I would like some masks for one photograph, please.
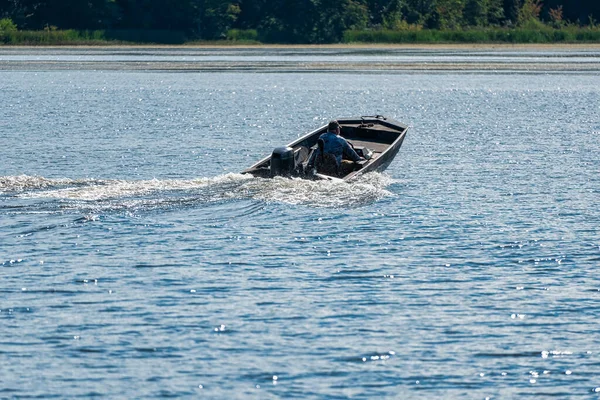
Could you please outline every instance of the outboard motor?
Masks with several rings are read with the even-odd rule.
[[[292,148],[288,147],[279,147],[274,149],[271,158],[270,171],[271,177],[280,175],[285,176],[289,176],[294,171],[296,167],[295,162],[294,152]]]

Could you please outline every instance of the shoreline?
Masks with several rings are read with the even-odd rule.
[[[587,49],[600,51],[600,43],[491,43],[404,43],[400,44],[378,43],[374,44],[370,43],[328,44],[319,45],[309,44],[304,45],[290,44],[247,44],[192,43],[177,45],[147,44],[101,44],[97,45],[89,44],[43,45],[0,45],[0,51],[14,49],[115,49],[119,48],[128,49],[264,49],[372,49],[403,49],[464,50],[507,49],[530,50],[558,49],[563,50],[578,50]]]

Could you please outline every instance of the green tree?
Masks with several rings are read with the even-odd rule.
[[[565,26],[565,22],[563,18],[563,7],[564,6],[560,5],[557,8],[553,9],[549,9],[549,15],[552,26],[556,28],[560,28],[564,26]]]
[[[520,8],[518,14],[518,25],[521,26],[531,25],[531,24],[535,25],[540,22],[539,17],[542,7],[541,0],[524,0],[524,2]]]
[[[3,18],[1,19],[0,20],[0,34],[8,32],[12,32],[17,31],[17,27],[15,23],[9,18]]]
[[[518,21],[518,16],[521,5],[521,0],[504,0],[503,7],[507,25],[516,25]]]
[[[503,4],[503,0],[489,0],[487,11],[487,17],[489,25],[500,25],[504,19],[505,15]]]
[[[413,21],[413,24],[409,24],[407,21],[408,17],[408,8],[405,0],[394,0],[389,2],[384,10],[382,10],[382,24],[385,29],[396,30],[402,30],[416,27],[417,26],[421,26],[420,24]]]
[[[274,3],[272,7],[258,29],[262,40],[270,42],[303,43],[333,43],[341,41],[344,31],[348,29],[363,29],[367,27],[369,20],[369,14],[366,0],[285,0]]]
[[[268,19],[273,17],[273,5],[271,0],[259,0],[245,1],[241,0],[240,9],[240,13],[235,23],[235,27],[241,29],[259,29]]]
[[[464,18],[467,25],[474,26],[485,26],[487,23],[487,6],[488,0],[467,0],[465,4],[464,13]]]
[[[114,0],[90,0],[86,1],[76,0],[15,0],[9,1],[3,0],[4,6],[0,6],[0,15],[4,15],[12,19],[21,29],[40,30],[50,26],[55,26],[61,29],[95,29],[108,27],[114,22],[118,13],[118,8]]]
[[[258,30],[260,40],[275,42],[302,43],[329,43],[341,40],[344,30],[371,27],[383,27],[388,29],[427,28],[458,29],[464,25],[485,27],[499,24],[539,27],[542,18],[558,28],[572,23],[591,24],[600,19],[600,0],[544,0],[544,6],[540,0],[176,0],[0,0],[0,19],[9,18],[19,29],[43,30],[54,26],[60,29],[107,29],[132,30],[134,36],[141,30],[158,30],[184,32],[188,38],[221,39],[230,28]],[[3,30],[10,26],[5,21]]]
[[[199,13],[198,22],[198,29],[201,37],[205,39],[220,39],[225,37],[227,30],[233,26],[241,12],[240,6],[236,1],[226,0],[201,0],[198,4]]]
[[[263,15],[258,28],[261,39],[268,42],[299,43],[303,43],[310,42],[315,34],[315,26],[318,12],[317,5],[314,0],[284,0],[272,2],[261,14]]]
[[[316,18],[314,26],[314,35],[308,39],[312,43],[325,43],[338,42],[342,39],[344,30],[352,28],[361,28],[365,27],[368,20],[368,9],[365,3],[360,0],[316,0]]]
[[[465,8],[464,0],[437,0],[435,9],[438,17],[438,27],[441,29],[458,29],[462,24],[463,14],[464,6]]]
[[[195,0],[180,0],[176,2],[172,2],[168,0],[115,0],[119,8],[119,16],[114,26],[121,29],[158,30],[170,30],[183,31],[191,36],[197,33],[200,10],[201,5]]]
[[[28,23],[36,13],[35,9],[38,2],[37,0],[0,0],[0,17],[10,19],[18,26],[22,29],[31,29],[31,27]],[[41,27],[36,27],[32,29],[41,29]]]
[[[464,13],[464,19],[467,25],[474,26],[480,26],[499,25],[504,17],[504,13],[502,0],[467,0],[465,4]]]
[[[426,27],[434,27],[437,25],[436,18],[436,0],[405,0],[403,7],[403,13],[405,16],[407,23],[412,24],[422,25]]]
[[[403,0],[370,0],[366,3],[369,19],[369,24],[372,26],[378,26],[385,25],[386,21],[390,21],[394,18],[403,18],[401,10],[403,4]]]
[[[366,0],[350,0],[348,2],[344,17],[345,29],[363,29],[367,27],[369,23],[369,14],[367,2]]]

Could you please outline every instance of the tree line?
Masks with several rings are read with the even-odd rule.
[[[230,31],[255,32],[254,37],[263,42],[290,43],[333,43],[341,41],[346,30],[386,30],[398,31],[427,29],[450,30],[496,27],[535,27],[540,25],[558,28],[569,26],[596,26],[600,13],[600,0],[487,0],[0,0],[0,32],[6,26],[21,30],[120,30],[179,31],[189,40],[222,40]]]

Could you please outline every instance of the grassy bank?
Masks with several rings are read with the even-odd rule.
[[[557,29],[543,27],[535,29],[514,28],[516,29],[497,28],[454,30],[430,30],[426,29],[404,30],[350,30],[345,32],[342,43],[349,44],[357,43],[370,44],[444,44],[495,43],[522,44],[533,43],[537,44],[568,43],[600,43],[600,27],[568,27]],[[151,44],[175,45],[188,44],[192,45],[208,43],[188,40],[181,31],[151,30],[48,30],[41,31],[0,31],[0,44],[11,45],[96,45]],[[225,40],[209,43],[220,45],[245,44],[271,44],[261,40],[260,34],[253,30],[230,30]]]
[[[15,31],[0,32],[0,42],[9,45],[102,45],[136,43],[175,44],[183,44],[187,41],[183,32],[176,31],[156,30],[57,30],[31,31]]]
[[[401,31],[381,30],[351,30],[344,33],[343,43],[387,43],[391,44],[408,43],[429,43],[433,44],[440,43],[509,43],[513,44],[522,43],[600,43],[600,28],[590,28],[568,27],[560,29],[555,29],[548,27],[535,29],[515,28],[516,29],[496,28],[461,30],[405,30]]]

